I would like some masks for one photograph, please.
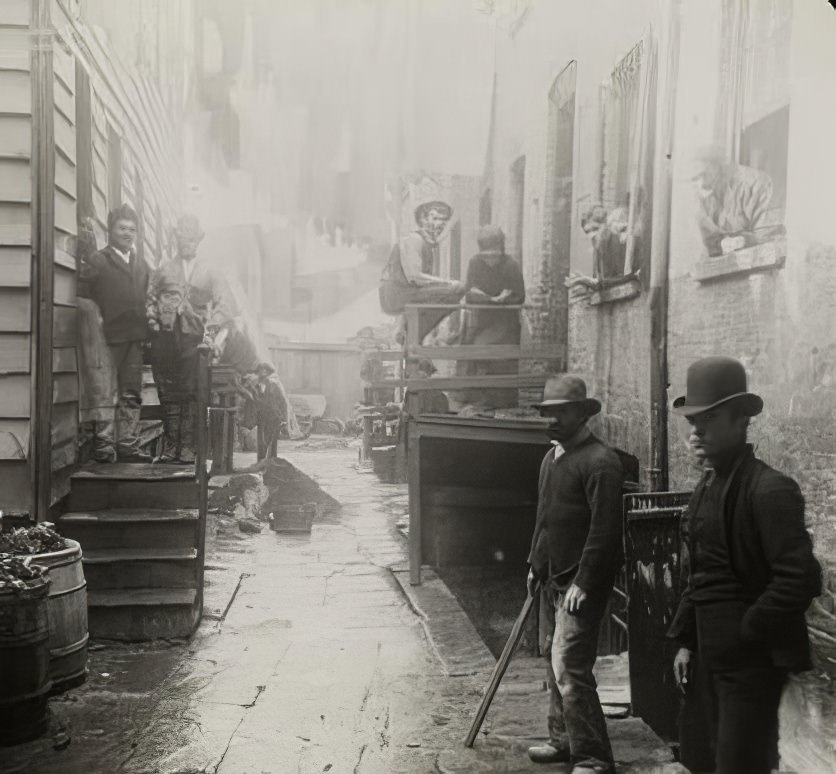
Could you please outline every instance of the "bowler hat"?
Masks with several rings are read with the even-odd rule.
[[[584,380],[577,376],[565,374],[549,377],[544,388],[543,401],[534,405],[538,408],[561,405],[581,403],[585,405],[592,415],[599,413],[601,409],[601,403],[596,399],[587,397],[587,388]]]
[[[686,379],[686,395],[677,398],[673,403],[673,412],[685,416],[693,416],[732,400],[739,400],[748,416],[758,415],[763,410],[763,401],[759,396],[748,391],[746,373],[742,363],[733,358],[721,356],[712,356],[698,360],[689,366]]]

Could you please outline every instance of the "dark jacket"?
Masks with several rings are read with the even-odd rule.
[[[585,440],[566,452],[555,463],[554,448],[547,453],[541,465],[537,516],[529,560],[535,573],[542,578],[547,574],[556,590],[565,590],[573,582],[589,594],[605,596],[611,592],[615,577],[623,562],[622,494],[623,470],[617,453],[591,433]],[[547,549],[548,569],[543,566]]]
[[[811,540],[805,526],[803,497],[796,482],[755,457],[750,445],[736,462],[721,498],[721,509],[725,518],[727,547],[732,570],[748,589],[751,600],[738,625],[741,642],[770,648],[773,666],[799,671],[811,666],[805,612],[813,599],[821,593],[821,569],[813,554]],[[690,514],[699,502],[706,479],[705,475],[696,488],[682,521],[682,597],[668,635],[693,651],[697,649],[695,604],[690,598]]]
[[[145,305],[150,272],[148,266],[132,251],[129,265],[108,246],[85,259],[81,264],[77,294],[96,302],[101,314],[106,341],[111,344],[146,340],[147,326]]]
[[[503,303],[517,306],[525,301],[525,290],[522,272],[519,266],[512,258],[503,254],[496,265],[490,265],[484,254],[480,253],[472,257],[468,266],[465,288],[468,293],[476,288],[492,298],[497,296],[506,289],[511,290],[513,294]],[[468,314],[462,344],[519,344],[521,329],[520,316],[518,310],[503,310],[501,304],[497,304],[497,310],[471,310]],[[470,303],[485,305],[493,303],[477,296],[467,298]]]

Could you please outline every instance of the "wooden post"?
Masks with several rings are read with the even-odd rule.
[[[422,581],[422,525],[421,502],[420,437],[417,426],[419,396],[408,392],[405,407],[405,417],[401,420],[407,422],[407,468],[409,512],[409,547],[410,581],[411,585],[420,585]]]
[[[31,200],[32,290],[32,315],[31,320],[32,342],[32,451],[30,455],[30,478],[32,486],[32,506],[35,520],[39,522],[48,518],[51,501],[51,460],[52,452],[51,427],[53,396],[52,354],[53,344],[54,226],[55,168],[54,134],[53,45],[49,0],[31,0],[32,47],[30,55],[32,102],[32,147],[31,162],[33,193]]]
[[[197,589],[201,616],[203,608],[203,587],[204,583],[206,534],[208,513],[208,484],[207,461],[208,425],[211,375],[210,348],[202,343],[198,348],[197,403],[196,451],[195,460],[198,491],[198,540]]]

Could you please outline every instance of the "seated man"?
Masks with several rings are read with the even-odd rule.
[[[769,225],[768,220],[769,206],[772,198],[773,186],[771,178],[763,171],[731,162],[720,148],[712,146],[700,150],[696,155],[698,168],[693,180],[697,185],[700,198],[698,222],[704,243],[710,256],[717,256],[773,239],[786,231],[782,225]]]
[[[384,313],[394,315],[401,314],[407,304],[457,304],[465,293],[464,286],[460,281],[447,280],[433,274],[439,242],[452,215],[452,208],[444,202],[434,201],[422,204],[415,210],[416,230],[400,240],[394,247],[381,278],[380,293],[381,307]],[[430,310],[420,316],[418,338],[419,342],[444,319],[449,316],[450,312]]]

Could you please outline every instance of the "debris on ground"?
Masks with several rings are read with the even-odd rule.
[[[238,520],[238,526],[240,531],[249,534],[257,534],[261,532],[262,528],[262,524],[257,519],[245,517]]]
[[[30,587],[33,581],[40,579],[44,574],[44,568],[36,564],[31,564],[29,559],[2,553],[0,557],[0,591],[7,590],[24,590]]]

